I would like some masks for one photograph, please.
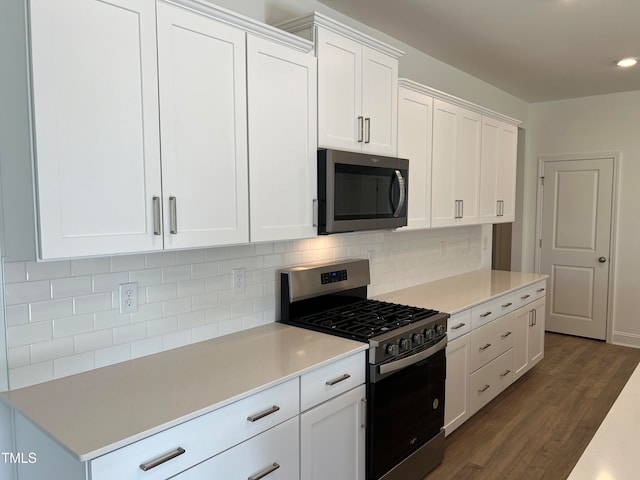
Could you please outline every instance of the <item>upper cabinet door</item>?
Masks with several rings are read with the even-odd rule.
[[[162,152],[162,165],[165,249],[221,245],[248,242],[248,199],[245,32],[203,15],[169,4],[158,2],[158,49]]]
[[[362,45],[344,36],[322,28],[318,28],[317,40],[318,76],[318,143],[319,147],[340,149],[353,151],[360,150],[363,141],[362,92]]]
[[[310,55],[271,41],[249,35],[247,40],[250,183],[250,207],[251,217],[250,238],[252,242],[285,240],[317,236],[317,227],[314,222],[317,196],[317,184],[316,93],[317,89],[316,58]]]
[[[424,94],[401,86],[398,90],[398,157],[409,159],[410,177],[409,175],[408,224],[401,229],[422,229],[430,227],[431,203],[432,133],[433,98]]]
[[[457,146],[455,165],[455,189],[456,199],[462,200],[459,222],[461,224],[472,224],[479,223],[479,190],[481,147],[481,115],[472,111],[458,107],[457,132]]]
[[[458,111],[457,107],[441,100],[435,98],[434,103],[433,132],[432,187],[432,210],[431,223],[433,227],[456,225],[458,209],[458,199],[455,194],[455,185],[457,138],[457,121]]]
[[[153,233],[161,228],[157,221],[160,211],[154,217],[154,197],[161,197],[156,46],[155,0],[32,0],[30,4],[31,62],[39,224],[40,258],[47,259],[156,250],[163,248],[162,237]]]
[[[515,202],[515,192],[517,152],[517,127],[489,117],[483,117],[482,124],[482,145],[481,168],[480,197],[480,218],[483,223],[493,223],[510,222],[514,220]]]
[[[398,60],[367,47],[363,47],[362,67],[363,71],[362,80],[362,109],[364,137],[362,148],[363,152],[389,156],[396,156],[397,150],[397,94]]]

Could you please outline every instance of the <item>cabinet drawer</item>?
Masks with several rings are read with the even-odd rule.
[[[472,372],[485,365],[508,350],[513,347],[514,337],[514,315],[510,314],[498,319],[471,332],[470,343],[470,371]]]
[[[470,412],[472,415],[488,403],[510,385],[513,380],[513,350],[511,349],[506,352],[494,360],[470,375]]]
[[[531,302],[546,295],[546,279],[536,283],[520,289],[515,292],[515,303],[518,308]]]
[[[176,476],[176,480],[229,479],[252,479],[263,478],[270,480],[289,480],[299,477],[299,416],[289,420],[230,449]]]
[[[126,480],[139,479],[150,480],[163,479],[180,472],[224,450],[299,414],[299,384],[298,377],[288,381],[199,417],[156,434],[93,460],[90,465],[92,480]],[[149,465],[162,457],[179,453],[180,449],[185,452],[167,461],[145,471],[140,467],[144,464]]]
[[[471,325],[472,329],[478,328],[505,314],[509,313],[515,309],[514,293],[509,293],[496,298],[472,308],[472,312]]]
[[[301,376],[301,411],[304,411],[314,406],[349,390],[364,383],[366,362],[365,357],[366,352],[363,351],[307,373]]]
[[[470,308],[461,312],[459,312],[451,316],[448,320],[448,327],[447,329],[448,341],[451,341],[458,337],[467,333],[471,330],[471,318],[472,312]]]

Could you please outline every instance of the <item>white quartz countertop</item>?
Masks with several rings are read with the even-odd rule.
[[[547,275],[531,273],[490,270],[486,269],[466,273],[376,296],[375,299],[385,301],[433,309],[452,314],[484,302],[498,296],[547,278]]]
[[[568,478],[572,480],[620,480],[637,479],[639,475],[638,458],[638,440],[640,436],[640,404],[638,400],[640,396],[640,366],[638,366],[631,376]]]
[[[277,323],[267,325],[145,357],[5,393],[2,397],[80,461],[86,461],[228,404],[312,369],[369,348],[367,344]]]

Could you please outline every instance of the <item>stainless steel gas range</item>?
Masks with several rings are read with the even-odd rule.
[[[446,369],[445,351],[448,314],[427,309],[367,299],[367,286],[370,282],[369,264],[367,260],[358,260],[306,265],[286,269],[281,272],[281,321],[292,325],[349,338],[369,343],[367,371],[367,407],[366,480],[420,480],[442,461],[444,449],[444,404]]]

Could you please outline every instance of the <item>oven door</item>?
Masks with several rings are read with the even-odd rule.
[[[386,473],[440,433],[444,423],[444,405],[446,366],[445,350],[447,341],[446,336],[435,345],[416,354],[380,365],[370,365],[368,388],[367,475],[370,480],[382,478]]]

